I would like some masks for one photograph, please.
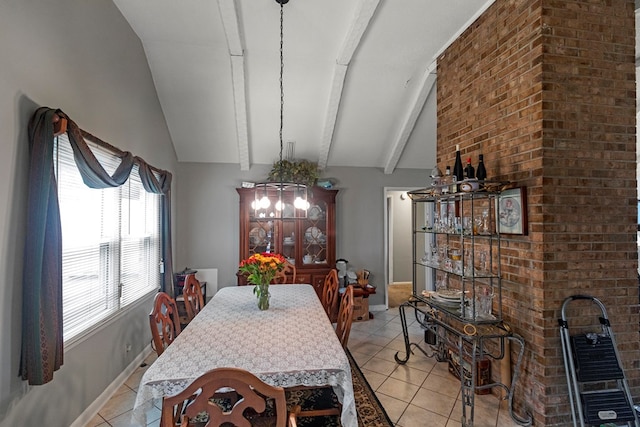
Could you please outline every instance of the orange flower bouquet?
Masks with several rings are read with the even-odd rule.
[[[243,273],[247,274],[247,278],[248,282],[254,285],[253,293],[258,297],[258,306],[261,310],[265,310],[269,308],[269,284],[274,278],[277,272],[281,271],[284,267],[285,259],[281,254],[265,253],[252,254],[248,259],[242,260],[239,266],[239,270]]]

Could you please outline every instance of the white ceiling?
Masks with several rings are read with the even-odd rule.
[[[435,60],[438,54],[491,4],[494,0],[292,0],[284,6],[284,144],[295,140],[295,157],[318,161],[321,166],[362,166],[382,168],[388,174],[396,168],[431,168],[435,161],[436,117]],[[113,0],[142,41],[159,98],[179,161],[235,163],[247,171],[252,164],[269,164],[278,159],[280,115],[279,68],[280,5],[274,0]]]

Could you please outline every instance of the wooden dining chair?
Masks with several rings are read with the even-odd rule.
[[[342,297],[336,325],[336,332],[343,347],[346,349],[353,320],[354,302],[354,289],[352,285],[348,285]]]
[[[283,269],[281,271],[277,272],[272,282],[274,284],[292,284],[296,283],[296,267],[288,261],[285,261]]]
[[[187,315],[187,322],[190,322],[200,311],[204,305],[204,300],[200,283],[195,276],[195,274],[186,274],[183,290],[184,303]]]
[[[172,396],[165,396],[162,401],[161,427],[184,427],[192,425],[197,421],[205,421],[207,426],[232,425],[242,427],[254,426],[287,427],[297,427],[296,417],[297,407],[288,413],[285,392],[282,387],[275,387],[265,383],[248,371],[237,368],[226,367],[213,369],[203,374],[194,381],[184,390]],[[232,389],[237,397],[237,401],[218,397],[222,388],[228,394]]]
[[[177,306],[174,299],[164,292],[158,292],[154,298],[153,308],[149,315],[149,319],[152,336],[152,347],[160,357],[166,347],[171,344],[176,337],[180,334],[181,329]]]
[[[296,404],[297,409],[296,414],[298,418],[313,417],[339,417],[341,413],[341,405],[331,387],[322,386],[318,387],[297,386],[288,388],[287,387],[288,401]],[[342,296],[336,327],[336,333],[344,349],[346,349],[352,323],[353,319],[354,295],[354,289],[352,285],[349,285]],[[335,276],[335,285],[333,283],[332,273],[328,273],[324,289],[333,292],[330,287],[335,286],[335,297],[336,299],[338,294],[337,277],[337,273]],[[323,291],[323,304],[325,299]],[[335,304],[335,300],[329,304]],[[322,399],[317,397],[322,395]],[[327,297],[328,300],[333,297]]]
[[[337,269],[331,269],[325,278],[322,295],[322,303],[326,312],[330,319],[331,319],[334,306],[336,305],[339,291],[338,289],[339,285],[337,273]]]

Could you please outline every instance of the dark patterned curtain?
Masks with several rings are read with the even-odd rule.
[[[112,176],[104,170],[85,141],[84,136],[91,136],[82,130],[60,110],[41,107],[34,114],[29,123],[29,150],[30,154],[28,191],[27,230],[25,246],[23,274],[22,349],[20,369],[20,376],[32,385],[40,385],[51,381],[54,373],[63,363],[62,308],[62,242],[59,207],[53,160],[54,135],[53,120],[55,115],[68,120],[67,131],[77,165],[85,184],[92,188],[120,187],[127,180],[134,163],[138,164],[142,182],[146,191],[162,195],[162,256],[165,264],[162,289],[171,289],[173,273],[172,269],[170,199],[171,174],[166,171],[154,170],[143,160],[127,152],[121,152],[122,162]],[[96,137],[90,138],[102,144]]]

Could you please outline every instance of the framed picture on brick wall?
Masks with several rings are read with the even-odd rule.
[[[519,187],[502,191],[496,199],[496,228],[500,234],[526,235],[528,231],[526,187]]]

